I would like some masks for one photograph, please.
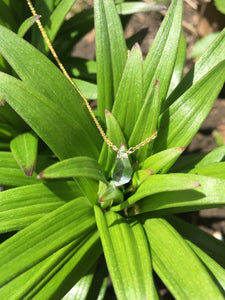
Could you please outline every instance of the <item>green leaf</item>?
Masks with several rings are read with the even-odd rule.
[[[0,295],[3,299],[15,297],[19,299],[39,299],[48,298],[61,299],[70,289],[88,270],[97,259],[101,252],[99,237],[98,232],[92,232],[77,240],[62,248],[28,270],[12,280],[1,288]]]
[[[197,131],[208,114],[213,104],[221,89],[225,79],[225,61],[218,65],[204,76],[194,85],[188,90],[163,113],[160,120],[158,136],[154,144],[154,151],[158,152],[166,148],[169,148],[181,146],[187,146]]]
[[[138,117],[143,104],[143,60],[141,50],[138,44],[135,44],[130,53],[127,60],[121,80],[116,96],[112,112],[119,124],[127,140],[128,140],[135,125],[136,121]]]
[[[153,174],[154,171],[150,169],[145,169],[143,170],[139,170],[135,172],[134,173],[132,179],[132,187],[135,189],[137,189],[149,176]]]
[[[40,299],[44,299],[45,297],[57,299],[61,299],[82,276],[88,271],[90,267],[94,264],[101,254],[102,250],[101,246],[98,232],[90,232],[92,233],[86,236],[83,236],[82,240],[76,249],[69,255],[63,259],[61,264],[55,268],[40,282],[39,286],[35,287],[34,288],[29,295],[28,299],[34,294],[34,298]],[[54,277],[51,276],[54,275]]]
[[[225,244],[215,238],[210,234],[207,233],[192,225],[182,221],[177,218],[171,217],[166,218],[186,240],[189,245],[196,253],[199,257],[209,269],[216,278],[225,291],[225,270],[217,263],[211,257],[219,261],[220,264],[224,266],[224,262],[225,262],[224,258]]]
[[[193,180],[186,177],[186,174],[164,174],[162,175],[152,175],[143,182],[139,187],[136,192],[125,201],[118,205],[111,208],[112,211],[119,211],[131,205],[145,197],[167,191],[171,191],[184,190],[193,189],[200,186],[198,182]],[[142,212],[141,208],[139,212]],[[138,205],[139,207],[139,202]]]
[[[29,103],[29,96],[23,95],[23,100],[19,101],[20,105],[16,105],[10,101],[10,105],[18,112],[18,106],[26,104],[26,108],[23,108],[19,113],[30,125],[36,123],[39,128],[45,118],[49,119],[51,114],[60,114],[70,121],[70,131],[68,128],[68,134],[71,130],[71,123],[76,122],[77,126],[73,130],[74,137],[67,141],[65,139],[65,134],[66,128],[63,128],[65,122],[59,119],[55,116],[54,120],[58,120],[57,122],[50,120],[49,125],[44,126],[46,131],[46,127],[52,127],[53,123],[57,123],[61,128],[55,129],[54,137],[50,138],[56,140],[60,138],[60,131],[63,132],[61,148],[67,148],[68,154],[56,153],[62,159],[74,156],[77,148],[83,149],[79,155],[85,155],[85,152],[89,152],[88,155],[97,159],[99,155],[99,151],[102,142],[98,131],[85,106],[83,101],[78,93],[71,84],[59,70],[43,55],[28,43],[0,25],[0,51],[6,59],[11,65],[25,84],[28,93],[38,91],[38,98],[45,98],[40,112],[41,101],[35,100],[35,104]],[[0,84],[0,95],[6,93],[5,88],[7,88],[7,99],[13,97],[13,86],[23,86],[22,83],[17,83],[5,75],[1,75]],[[48,117],[42,115],[52,103],[55,107],[51,107],[51,113],[48,112]],[[47,139],[51,136],[45,131],[45,135]],[[82,134],[82,141],[78,140]],[[26,61],[24,64],[24,57],[26,57]],[[56,144],[60,145],[59,140]],[[10,82],[6,83],[5,80]]]
[[[225,14],[225,6],[224,1],[220,0],[215,0],[214,2],[216,7],[221,13]]]
[[[98,262],[97,266],[92,267],[85,276],[81,278],[81,279],[70,291],[62,300],[88,300],[95,299],[102,300],[106,298],[104,298],[108,280],[108,272],[104,261],[99,264]]]
[[[76,199],[49,213],[26,228],[22,230],[0,245],[1,256],[0,261],[0,269],[2,275],[0,279],[0,286],[2,286],[11,280],[24,272],[44,259],[48,257],[56,251],[67,245],[82,235],[87,234],[95,228],[95,222],[92,208],[86,198],[82,197]]]
[[[37,16],[32,16],[27,19],[23,22],[19,28],[17,34],[19,35],[17,36],[23,37],[26,33],[32,26],[36,21],[36,20],[40,19],[41,16],[39,15],[35,15]]]
[[[154,269],[158,275],[171,292],[176,299],[197,299],[201,300],[204,299],[224,299],[224,294],[220,291],[218,282],[214,281],[211,275],[185,241],[167,221],[159,218],[149,219],[145,220],[144,228],[145,230],[150,244]]]
[[[195,58],[195,59],[199,59],[201,56],[207,49],[214,40],[219,36],[219,32],[214,32],[200,39],[195,43],[191,53],[191,56]]]
[[[225,205],[225,180],[217,178],[191,174],[176,174],[177,177],[181,176],[182,179],[184,175],[188,180],[192,180],[197,182],[201,185],[194,190],[177,191],[165,192],[157,194],[152,195],[138,202],[138,208],[140,213],[151,211],[155,211],[156,214],[165,215],[173,213],[178,213],[182,212],[193,211],[214,207],[220,207]]]
[[[122,15],[133,14],[133,13],[149,11],[157,11],[166,9],[167,8],[163,5],[158,5],[154,3],[135,2],[123,2],[125,3],[120,3],[116,5],[117,12]]]
[[[98,138],[93,144],[89,137],[88,127],[79,123],[75,116],[71,117],[61,106],[51,101],[42,94],[39,93],[30,86],[6,74],[0,73],[0,94],[3,94],[12,107],[22,116],[24,120],[28,122],[31,127],[46,143],[55,154],[61,159],[63,159],[75,156],[86,155],[92,157],[98,158]]]
[[[139,222],[130,225],[125,219],[116,213],[110,212],[104,214],[99,207],[95,206],[95,210],[96,220],[107,264],[113,284],[118,299],[142,299],[146,298],[153,299],[158,299],[154,289],[153,278],[152,278],[150,254],[142,226]]]
[[[53,41],[63,22],[67,14],[72,7],[76,1],[77,0],[64,0],[59,3],[50,16],[45,27],[46,30],[49,38],[52,42]]]
[[[147,95],[134,127],[131,135],[129,141],[129,146],[133,147],[150,137],[155,133],[158,127],[158,119],[160,111],[160,87],[157,79],[154,84],[152,89],[150,90],[148,95]],[[145,147],[140,148],[136,154],[137,160],[141,162],[150,155],[153,144],[153,141],[149,141],[151,142],[143,146]]]
[[[97,69],[98,89],[98,108],[100,117],[104,120],[105,118],[105,109],[111,111],[120,81],[127,57],[127,51],[122,26],[115,7],[114,1],[112,0],[105,1],[101,0],[97,0],[94,2],[95,22],[96,50]]]
[[[85,177],[93,179],[98,181],[99,180],[103,181],[103,182],[107,183],[103,172],[97,161],[89,157],[74,157],[76,158],[72,158],[58,162],[52,165],[41,172],[38,176],[38,178],[57,178],[78,177]]]
[[[38,139],[32,132],[28,132],[18,136],[11,141],[10,146],[11,151],[18,164],[27,176],[32,176],[33,173],[35,168],[37,156]]]
[[[225,162],[216,162],[218,163],[214,163],[201,167],[197,167],[189,171],[190,174],[195,174],[218,178],[225,179]]]
[[[184,67],[186,60],[187,45],[185,36],[183,31],[182,30],[181,34],[179,46],[177,54],[177,56],[173,72],[169,88],[167,96],[168,95],[175,89],[175,88],[180,82],[182,78],[183,74]]]
[[[41,15],[41,22],[44,28],[50,16],[53,11],[54,7],[54,0],[36,0],[35,3],[35,9],[37,12],[37,13]],[[45,52],[45,43],[43,38],[38,27],[39,26],[33,26],[32,29],[31,42],[35,47],[36,48],[40,50],[38,51]]]
[[[163,110],[165,110],[177,99],[183,94],[193,85],[194,85],[203,77],[210,71],[224,60],[225,54],[225,46],[224,48],[225,40],[225,28],[219,35],[215,41],[210,45],[206,51],[200,58],[196,63],[192,69],[190,70],[177,87],[170,95],[166,100]]]
[[[179,157],[185,149],[184,147],[177,147],[169,149],[157,153],[147,158],[144,162],[140,164],[140,168],[143,169],[151,169],[155,172],[153,173],[158,173],[161,169],[161,173],[164,173],[162,169],[166,167],[171,161],[173,161]]]
[[[119,149],[122,142],[126,147],[127,145],[125,138],[117,121],[113,115],[108,111],[106,111],[106,113],[107,135],[111,142]],[[111,175],[112,169],[114,165],[117,153],[116,151],[115,151],[105,143],[104,142],[102,149],[99,160],[99,164],[100,164],[108,177]]]
[[[97,99],[97,88],[96,84],[90,83],[90,82],[78,79],[73,79],[73,80],[78,88],[85,97],[87,99],[92,99],[90,100]]]
[[[20,168],[10,152],[0,152],[0,184],[2,185],[11,186],[30,185],[28,184],[40,183],[36,178],[36,173],[35,175],[34,173],[32,177],[27,177],[24,173]]]
[[[165,98],[168,90],[173,72],[174,67],[176,60],[180,37],[182,24],[182,1],[178,0],[173,0],[171,5],[154,41],[146,58],[144,64],[144,94],[147,95],[149,91],[152,87],[156,79],[158,79],[160,84],[160,98],[162,105]]]
[[[45,184],[38,184],[15,188],[0,192],[0,233],[20,230],[34,222],[42,217],[46,214],[54,210],[62,205],[67,202],[81,195],[74,182],[62,182],[58,182],[54,182]]]
[[[190,241],[196,245],[209,255],[211,257],[218,262],[221,266],[225,267],[225,259],[224,255],[225,249],[225,243],[217,239],[210,234],[193,225],[171,216],[170,216],[166,218],[172,225],[186,240]]]
[[[188,244],[192,249],[198,256],[203,262],[208,269],[212,272],[212,274],[216,279],[223,289],[223,292],[221,288],[221,290],[224,294],[225,288],[225,269],[224,269],[211,258],[203,251],[191,242],[188,242]]]
[[[91,284],[93,280],[94,274],[94,269],[91,269],[87,274],[80,279],[77,283],[62,299],[63,300],[85,300],[88,294]]]
[[[225,146],[221,146],[219,147],[214,149],[205,155],[200,161],[195,164],[195,167],[201,167],[206,166],[213,163],[219,162],[225,159]]]

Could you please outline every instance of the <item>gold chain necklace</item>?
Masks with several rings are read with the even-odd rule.
[[[72,80],[65,68],[61,62],[50,41],[42,25],[41,21],[37,18],[36,22],[39,29],[43,37],[58,65],[62,72],[65,76],[70,82],[79,94],[83,100],[93,120],[103,139],[107,144],[110,147],[119,154],[120,154],[120,149],[109,140],[97,119],[94,114],[90,105],[87,100]],[[151,141],[157,137],[157,131],[155,131],[155,133],[151,136],[147,138],[135,146],[129,148],[126,152],[127,156],[133,153],[140,148],[144,146]],[[36,10],[35,9],[30,0],[26,0],[31,12],[33,16],[37,16]]]

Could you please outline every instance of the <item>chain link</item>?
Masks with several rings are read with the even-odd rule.
[[[62,72],[65,76],[70,82],[79,94],[83,100],[93,120],[103,139],[107,144],[110,147],[116,152],[119,153],[119,151],[118,147],[113,144],[106,135],[103,129],[94,114],[92,110],[90,105],[87,100],[78,88],[71,78],[61,62],[50,41],[42,25],[41,21],[37,18],[36,22],[39,29],[50,50],[58,65]],[[143,141],[137,145],[133,147],[131,147],[126,151],[127,155],[134,153],[134,152],[148,143],[157,137],[157,130],[152,136],[147,138]],[[37,16],[37,14],[33,5],[30,0],[26,0],[31,12],[33,16]]]
[[[156,130],[153,135],[147,138],[140,143],[133,147],[131,147],[127,150],[126,154],[127,152],[127,155],[134,153],[134,152],[144,146],[148,143],[156,138],[158,133]]]

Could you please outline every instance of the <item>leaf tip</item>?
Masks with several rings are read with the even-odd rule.
[[[136,42],[133,47],[133,49],[139,49],[140,51],[140,46],[138,42]]]
[[[105,110],[105,115],[111,114],[110,111],[109,112],[106,108]]]
[[[194,182],[194,188],[200,187],[202,185],[198,182]]]
[[[32,177],[35,167],[33,164],[30,168],[23,169],[24,172],[26,176],[31,177]]]
[[[35,15],[34,17],[35,21],[41,18],[43,16],[41,15]]]
[[[159,85],[159,79],[157,77],[154,83],[155,86]]]
[[[44,173],[42,172],[44,171],[40,172],[37,176],[38,179],[40,179],[44,178]]]
[[[1,99],[3,100],[0,100],[0,106],[4,106],[6,102],[5,99]]]

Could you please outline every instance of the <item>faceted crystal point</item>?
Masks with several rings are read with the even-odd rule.
[[[132,176],[133,170],[131,165],[127,154],[125,145],[122,143],[120,148],[117,154],[115,164],[114,170],[112,176],[112,178],[116,186],[120,186],[125,184],[129,182],[130,181]]]

